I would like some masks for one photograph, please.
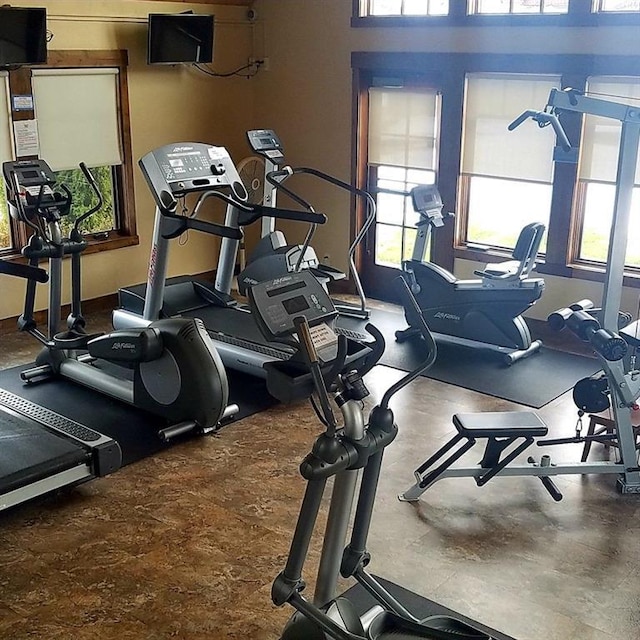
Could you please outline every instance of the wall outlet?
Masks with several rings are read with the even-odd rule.
[[[265,71],[269,71],[270,67],[269,66],[269,57],[249,57],[248,62],[249,65],[254,65],[259,64],[259,70]]]

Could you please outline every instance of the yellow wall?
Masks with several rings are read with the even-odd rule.
[[[171,13],[192,9],[198,13],[214,13],[216,17],[214,70],[226,71],[244,65],[250,55],[256,27],[246,20],[246,8],[182,2],[151,2],[143,0],[12,0],[12,6],[47,6],[48,28],[54,35],[49,49],[127,49],[129,54],[128,74],[135,185],[135,204],[140,245],[83,257],[83,299],[90,299],[113,293],[121,286],[145,281],[153,225],[154,205],[137,165],[137,160],[150,150],[171,142],[186,141],[204,141],[227,147],[236,162],[249,154],[244,135],[253,111],[253,81],[242,78],[221,79],[208,77],[187,67],[149,67],[146,63],[146,22],[148,13]],[[202,235],[190,233],[187,245],[171,244],[170,275],[205,272],[214,268],[218,243]],[[0,319],[17,315],[23,310],[24,282],[3,277],[0,301]],[[46,308],[46,286],[40,286],[37,308]]]
[[[352,121],[351,102],[352,91],[350,57],[352,51],[490,53],[587,54],[640,55],[638,27],[610,27],[565,29],[542,27],[518,28],[459,28],[436,27],[427,28],[363,29],[350,28],[351,0],[258,0],[255,5],[259,19],[264,22],[264,41],[257,44],[264,49],[259,53],[269,57],[270,71],[259,76],[256,83],[258,106],[255,117],[262,116],[255,126],[274,127],[282,137],[291,164],[307,164],[331,172],[346,180],[350,179]],[[335,265],[344,268],[348,231],[348,201],[337,193],[324,191],[316,194],[317,208],[335,217],[318,232],[315,244],[319,255],[330,254]],[[542,318],[557,307],[584,297],[591,297],[599,303],[602,288],[600,284],[545,275],[546,289],[542,299],[532,308],[531,316]],[[470,277],[476,264],[458,259],[454,270],[459,277]],[[637,305],[637,292],[624,290],[624,308],[633,313]]]
[[[181,140],[202,140],[226,146],[236,162],[248,154],[243,132],[249,128],[274,128],[282,138],[290,164],[313,166],[350,181],[352,124],[350,55],[352,51],[488,52],[640,54],[637,27],[612,27],[563,29],[553,28],[456,28],[354,29],[350,28],[351,0],[256,0],[257,22],[248,23],[245,7],[131,0],[13,0],[14,6],[46,6],[54,38],[49,47],[59,49],[128,49],[130,58],[129,84],[134,161],[154,147]],[[149,68],[145,63],[146,15],[151,12],[176,12],[188,9],[216,13],[216,68],[226,70],[243,64],[249,55],[269,57],[269,69],[251,80],[207,78],[185,68]],[[85,256],[84,298],[90,299],[115,292],[120,286],[144,281],[153,221],[153,203],[136,166],[135,173],[135,198],[140,246]],[[349,233],[349,198],[341,192],[304,178],[298,183],[317,208],[330,216],[330,223],[319,229],[314,244],[319,255],[330,255],[333,264],[345,270]],[[601,298],[601,284],[546,276],[546,292],[531,314],[542,319],[552,309],[581,297]],[[191,234],[187,246],[172,245],[170,274],[200,272],[215,268],[216,247],[210,239]],[[0,300],[0,318],[17,315],[22,308],[23,283],[4,278]],[[476,265],[459,259],[455,274],[467,278]],[[634,291],[625,291],[623,307],[632,312],[636,307]],[[301,240],[305,229],[289,226],[289,240]],[[38,297],[40,309],[47,305],[43,295]]]

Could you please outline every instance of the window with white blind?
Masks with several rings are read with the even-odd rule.
[[[406,194],[415,184],[433,184],[435,180],[437,161],[439,109],[439,98],[437,92],[428,88],[374,86],[369,89],[368,142],[369,183],[376,198],[377,208],[374,261],[376,265],[400,268],[402,260],[410,258],[415,242],[417,217]]]
[[[137,244],[135,213],[133,206],[133,176],[127,83],[127,51],[72,51],[50,50],[46,67],[11,69],[0,73],[0,159],[14,159],[12,139],[14,125],[10,102],[14,73],[21,93],[33,96],[33,111],[18,111],[19,120],[33,120],[37,125],[39,156],[52,166],[59,184],[64,184],[71,190],[73,201],[71,213],[63,218],[62,225],[65,232],[69,231],[77,217],[95,205],[96,199],[78,165],[82,161],[90,168],[103,198],[104,206],[84,222],[82,230],[89,243],[88,251],[111,249]],[[18,255],[28,235],[22,223],[8,218],[4,201],[6,196],[4,186],[0,183],[0,253],[6,256]]]
[[[512,249],[522,228],[530,222],[541,222],[548,226],[551,206],[555,136],[550,126],[543,131],[532,121],[527,121],[511,132],[507,126],[518,116],[533,105],[545,105],[551,89],[560,86],[560,77],[507,74],[468,74],[466,79],[460,185],[461,189],[459,239],[469,245]]]
[[[379,16],[440,16],[449,14],[449,0],[361,0],[360,15]]]
[[[640,0],[594,0],[594,12],[640,12]]]
[[[11,123],[9,116],[10,111],[9,98],[8,75],[6,72],[0,72],[0,167],[3,162],[12,160],[11,129],[10,131]],[[11,248],[11,233],[8,213],[6,203],[6,195],[2,173],[0,170],[0,250]]]
[[[574,218],[579,239],[576,259],[592,262],[606,262],[614,204],[617,165],[621,131],[621,123],[611,119],[588,115],[584,117],[578,172],[578,186],[574,203]],[[608,77],[591,77],[587,84],[587,94],[594,97],[640,107],[640,78]],[[640,234],[640,163],[636,168],[635,186],[633,190],[630,224],[628,237],[637,238]],[[640,248],[636,242],[628,242],[626,261],[627,266],[640,267]]]
[[[569,0],[469,0],[469,14],[560,14],[567,13],[569,8]]]
[[[40,154],[57,174],[58,180],[70,187],[74,203],[81,205],[72,209],[72,213],[63,220],[63,229],[68,232],[77,217],[83,213],[91,201],[91,194],[85,178],[77,166],[83,161],[94,173],[104,199],[104,207],[87,221],[85,231],[93,234],[108,233],[117,228],[113,169],[122,164],[121,140],[118,109],[118,68],[69,68],[35,69],[32,73],[32,86],[39,137]]]

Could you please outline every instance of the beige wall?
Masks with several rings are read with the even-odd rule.
[[[262,117],[255,125],[273,127],[280,133],[292,164],[307,163],[349,180],[352,128],[350,55],[352,51],[388,51],[482,53],[567,53],[624,55],[640,53],[638,27],[619,28],[612,27],[563,29],[555,28],[433,28],[358,29],[350,28],[351,0],[258,0],[255,5],[260,20],[264,21],[264,42],[257,43],[264,49],[260,53],[269,57],[270,70],[257,78],[257,115]],[[348,200],[335,193],[317,192],[318,208],[335,217],[318,234],[315,245],[319,255],[330,254],[336,266],[345,267],[348,227]],[[542,318],[559,306],[584,297],[590,297],[599,302],[603,286],[589,282],[545,276],[546,292],[532,310],[531,316]],[[454,270],[459,277],[469,277],[476,265],[459,259]],[[624,308],[635,313],[637,293],[625,289]]]
[[[352,124],[350,55],[352,51],[396,51],[562,53],[640,54],[640,42],[636,28],[561,29],[549,28],[487,29],[458,28],[350,29],[351,0],[256,0],[257,22],[247,23],[245,7],[131,0],[13,0],[15,6],[47,6],[53,40],[49,46],[59,49],[128,49],[130,58],[129,83],[134,161],[153,148],[174,140],[203,140],[227,146],[236,162],[248,154],[243,131],[255,127],[273,128],[281,135],[290,164],[311,166],[350,180]],[[269,57],[269,69],[251,80],[207,78],[188,69],[149,68],[145,63],[146,14],[188,10],[216,13],[216,67],[225,70],[243,64],[249,55]],[[135,172],[135,198],[140,246],[85,257],[84,297],[88,299],[115,292],[119,286],[145,281],[154,206],[136,167]],[[318,231],[314,244],[320,256],[329,255],[334,265],[345,269],[349,237],[349,200],[343,193],[303,178],[298,184],[318,209],[330,215],[330,222]],[[540,318],[570,300],[589,296],[599,301],[602,287],[593,283],[546,276],[546,292],[531,314]],[[172,245],[170,274],[207,271],[215,266],[216,248],[209,239],[191,233],[187,246]],[[4,278],[0,300],[0,318],[17,315],[22,307],[23,283]],[[457,261],[455,274],[466,278],[476,265],[466,261]],[[624,307],[631,312],[636,307],[634,291],[625,291]],[[289,227],[290,240],[300,240],[305,229]],[[46,306],[44,296],[39,297],[39,308]]]
[[[216,17],[214,69],[225,71],[244,65],[251,53],[256,26],[246,21],[246,8],[182,2],[151,2],[143,0],[12,0],[12,6],[47,6],[48,28],[55,35],[48,47],[52,49],[127,49],[129,54],[128,78],[134,163],[149,150],[171,142],[184,141],[205,141],[227,147],[236,161],[249,154],[244,137],[253,109],[253,81],[241,78],[221,79],[208,77],[187,67],[149,67],[146,63],[146,15],[153,12],[170,13],[191,9],[200,13],[214,13]],[[154,204],[135,163],[135,204],[140,245],[83,257],[84,274],[83,299],[90,299],[113,293],[121,286],[145,281],[154,215]],[[203,272],[215,268],[218,243],[192,232],[186,245],[172,244],[170,274]],[[22,312],[24,281],[3,278],[0,300],[0,318],[12,317]],[[46,287],[41,285],[37,307],[46,308]]]

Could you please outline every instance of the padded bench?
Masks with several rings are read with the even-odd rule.
[[[486,439],[486,447],[479,467],[487,471],[475,478],[477,485],[482,486],[532,444],[537,437],[546,436],[549,428],[536,413],[531,411],[461,413],[453,415],[453,422],[457,433],[415,471],[420,487],[424,488],[436,481],[441,474],[474,446],[477,440]],[[457,445],[461,446],[452,451]]]

